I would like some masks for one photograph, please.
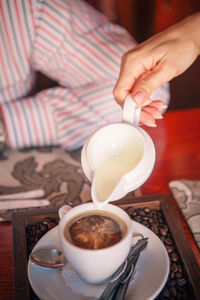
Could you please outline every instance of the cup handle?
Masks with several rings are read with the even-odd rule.
[[[123,113],[122,118],[124,122],[132,124],[136,126],[139,126],[140,117],[141,111],[141,107],[140,107],[136,109],[136,104],[133,100],[133,99],[129,93],[125,100],[123,108]]]
[[[58,211],[59,218],[62,219],[67,212],[71,209],[72,209],[72,207],[68,205],[65,205],[61,207]]]

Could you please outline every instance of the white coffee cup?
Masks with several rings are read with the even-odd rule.
[[[58,227],[59,235],[63,252],[69,262],[72,266],[80,275],[84,280],[92,284],[100,283],[104,281],[112,275],[125,260],[130,250],[132,239],[133,233],[133,229],[132,222],[128,214],[122,209],[116,206],[109,204],[106,205],[100,210],[97,212],[109,212],[119,217],[125,224],[127,229],[125,234],[121,240],[115,244],[106,248],[98,249],[97,250],[80,248],[81,247],[76,246],[65,237],[64,232],[65,227],[72,217],[73,218],[81,213],[85,213],[90,211],[97,210],[97,207],[95,203],[85,203],[72,208],[68,206],[64,206],[59,209],[59,213],[60,221]]]
[[[85,174],[92,183],[92,187],[91,192],[93,201],[97,203],[99,207],[101,207],[110,201],[114,201],[122,198],[128,193],[137,189],[148,179],[153,169],[155,161],[155,148],[152,140],[148,133],[143,129],[139,127],[140,109],[136,109],[135,104],[130,95],[126,98],[123,110],[123,122],[119,123],[113,123],[102,127],[93,133],[86,142],[82,149],[81,160],[83,170]],[[104,162],[115,156],[117,152],[120,153],[128,142],[132,143],[133,151],[131,155],[134,155],[134,148],[140,151],[137,162],[132,169],[122,176],[115,186],[115,187],[109,195],[103,202],[99,198],[97,191],[96,172],[99,166]],[[115,174],[111,175],[115,177]]]

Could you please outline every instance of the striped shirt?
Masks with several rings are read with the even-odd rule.
[[[80,147],[91,133],[99,127],[108,123],[121,121],[121,109],[114,99],[112,91],[118,76],[122,54],[136,45],[135,41],[124,29],[117,25],[109,23],[106,17],[81,0],[0,0],[0,40],[1,44],[0,61],[0,103],[6,127],[9,146],[13,148],[20,148],[34,146],[60,145],[70,150]],[[33,97],[27,97],[34,83],[36,70],[59,82],[59,86],[42,91]],[[169,98],[168,85],[164,85],[155,92],[152,98],[164,100],[167,104]]]

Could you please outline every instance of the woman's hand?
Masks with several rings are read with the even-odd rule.
[[[159,119],[162,118],[162,111],[165,105],[160,101],[151,101],[150,96],[159,86],[184,72],[194,61],[200,53],[200,13],[196,13],[162,32],[154,36],[123,55],[121,63],[121,67],[119,77],[114,90],[114,95],[117,102],[122,106],[127,95],[130,93],[137,105],[142,107],[141,123],[151,126],[155,126],[155,119]]]

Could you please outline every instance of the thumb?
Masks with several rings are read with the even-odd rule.
[[[132,89],[131,94],[135,102],[140,106],[146,102],[150,97],[153,92],[164,83],[170,80],[171,79],[168,73],[162,68],[158,68],[153,70],[147,71],[140,76],[135,83]]]

